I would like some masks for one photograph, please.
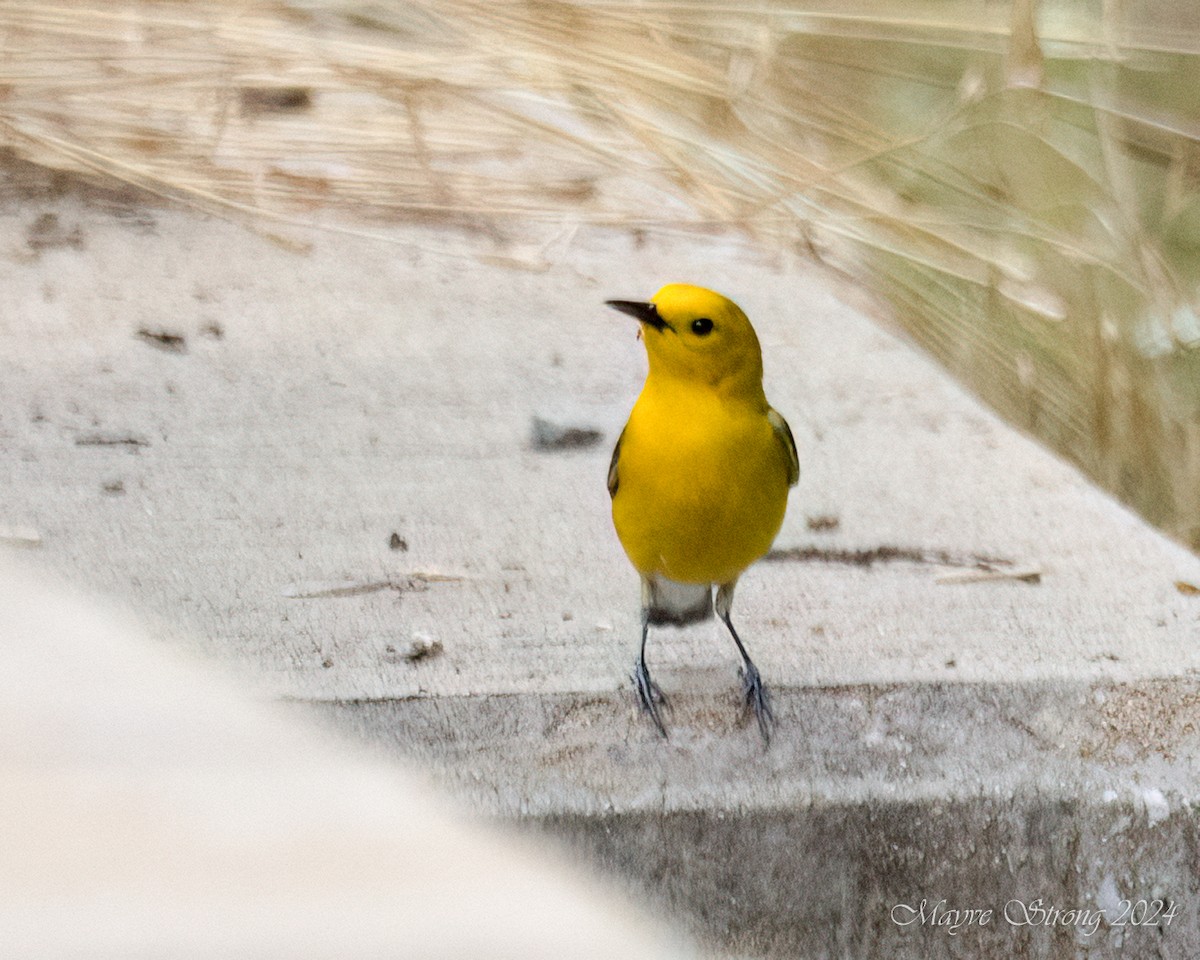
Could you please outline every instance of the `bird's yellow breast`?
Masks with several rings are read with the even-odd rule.
[[[621,439],[618,488],[613,498],[613,520],[620,540],[633,565],[644,575],[658,574],[683,583],[728,583],[768,550],[781,525],[786,507],[788,484],[788,457],[767,417],[767,403],[760,397],[730,399],[707,387],[678,382],[657,383],[651,378],[637,401]]]

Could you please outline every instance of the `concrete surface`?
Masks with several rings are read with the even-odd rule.
[[[1197,678],[1200,564],[973,401],[922,357],[836,299],[819,273],[718,238],[565,232],[540,261],[523,246],[397,227],[372,240],[327,230],[272,239],[183,213],[39,194],[0,210],[4,241],[0,301],[0,526],[37,532],[29,556],[157,617],[156,632],[245,670],[259,689],[432,766],[440,778],[484,810],[571,838],[719,948],[757,956],[1131,956],[1151,942],[1167,958],[1200,952],[1194,834]],[[736,607],[744,637],[775,694],[779,728],[769,753],[737,712],[736,652],[711,625],[653,635],[650,665],[674,705],[666,744],[637,716],[627,678],[637,633],[637,583],[610,528],[604,478],[610,448],[639,387],[645,364],[631,325],[601,306],[604,298],[646,296],[667,280],[701,282],[734,296],[755,322],[766,351],[767,396],[789,418],[801,450],[802,476],[777,545],[780,557],[744,577]],[[892,922],[896,905],[948,897],[962,910],[1040,898],[1068,909],[1157,894],[1182,905],[1168,925],[1136,928],[975,924],[950,936],[943,926]],[[545,451],[533,442],[535,419],[604,434],[592,447]],[[1041,579],[955,582],[979,557],[996,558]]]

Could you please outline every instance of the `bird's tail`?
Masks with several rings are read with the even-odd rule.
[[[643,578],[643,608],[648,621],[652,625],[668,624],[681,626],[706,620],[713,615],[712,588],[711,584],[698,584],[680,583],[656,576]]]

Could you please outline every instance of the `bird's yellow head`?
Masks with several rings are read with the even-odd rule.
[[[649,360],[651,376],[662,375],[701,382],[721,389],[761,391],[762,371],[761,349],[755,332],[744,312],[731,300],[709,289],[685,284],[670,284],[660,289],[649,302],[609,300],[608,305],[639,320]]]

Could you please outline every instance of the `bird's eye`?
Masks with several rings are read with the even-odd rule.
[[[700,336],[704,336],[710,333],[713,329],[713,323],[711,319],[707,318],[698,318],[692,322],[691,329],[693,333]]]

